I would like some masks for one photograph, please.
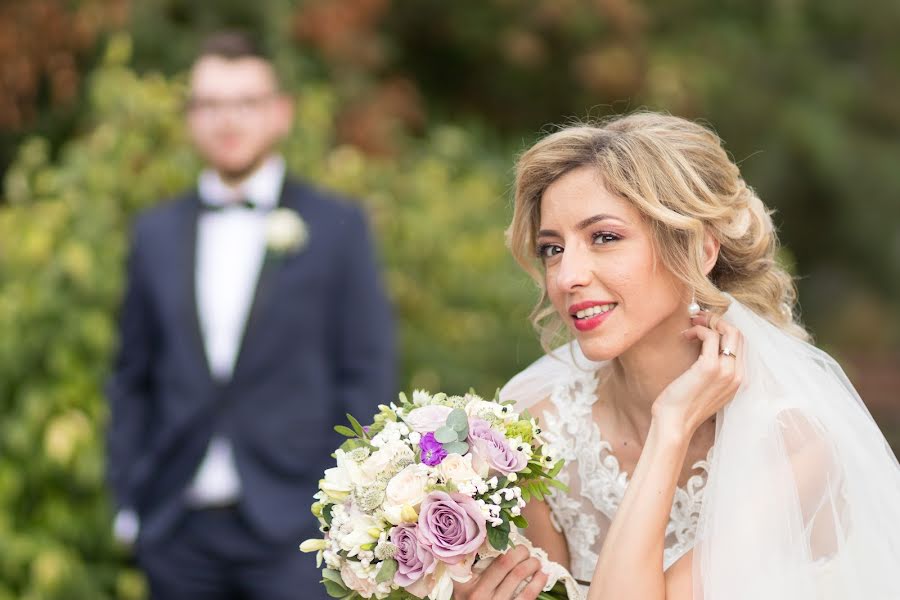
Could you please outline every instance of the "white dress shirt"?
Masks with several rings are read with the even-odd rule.
[[[215,171],[205,171],[200,175],[198,188],[201,199],[209,204],[226,206],[231,203],[249,199],[257,208],[235,207],[202,213],[198,220],[195,279],[198,317],[208,364],[214,378],[227,381],[231,376],[240,351],[240,347],[266,250],[266,215],[278,202],[285,173],[283,158],[273,157],[237,187],[228,186]],[[234,461],[230,440],[217,434],[211,441],[204,458],[187,492],[189,503],[194,506],[214,506],[232,503],[240,497],[241,484]]]

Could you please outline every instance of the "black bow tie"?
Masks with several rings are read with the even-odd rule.
[[[201,201],[201,207],[204,211],[211,212],[222,212],[227,210],[239,208],[244,209],[255,210],[260,209],[258,205],[250,200],[245,199],[244,199],[220,203],[214,203],[207,201]]]

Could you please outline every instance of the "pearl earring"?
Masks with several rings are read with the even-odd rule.
[[[692,300],[688,307],[688,312],[691,318],[697,316],[701,311],[701,306],[697,303],[696,298],[692,295]]]

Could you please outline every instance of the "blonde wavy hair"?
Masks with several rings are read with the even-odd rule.
[[[543,193],[555,181],[572,170],[585,166],[596,168],[609,192],[631,202],[650,225],[655,252],[665,267],[694,292],[698,302],[709,310],[722,313],[730,303],[723,291],[780,328],[805,341],[810,336],[795,317],[796,290],[792,277],[775,261],[779,245],[771,213],[742,178],[738,168],[723,149],[720,138],[708,128],[681,118],[648,111],[614,118],[599,123],[569,126],[543,138],[521,155],[516,166],[514,215],[507,232],[507,242],[516,260],[539,284],[542,294],[531,316],[545,350],[559,342],[566,327],[548,300],[542,264],[538,257],[536,242]],[[708,276],[703,273],[703,242],[707,231],[720,242],[719,258]]]

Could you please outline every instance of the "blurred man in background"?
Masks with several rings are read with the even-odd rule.
[[[121,541],[134,544],[138,562],[148,577],[154,599],[252,598],[269,600],[325,597],[315,561],[297,550],[302,539],[319,536],[309,508],[320,477],[339,441],[332,428],[348,412],[368,417],[394,393],[393,326],[388,302],[379,282],[371,239],[361,210],[299,181],[285,180],[285,163],[274,147],[292,128],[292,102],[279,88],[273,66],[248,38],[234,32],[209,37],[191,71],[187,123],[193,142],[208,166],[200,175],[197,188],[142,215],[135,227],[121,318],[121,346],[108,389],[112,412],[108,438],[109,476],[118,508],[114,531]]]

